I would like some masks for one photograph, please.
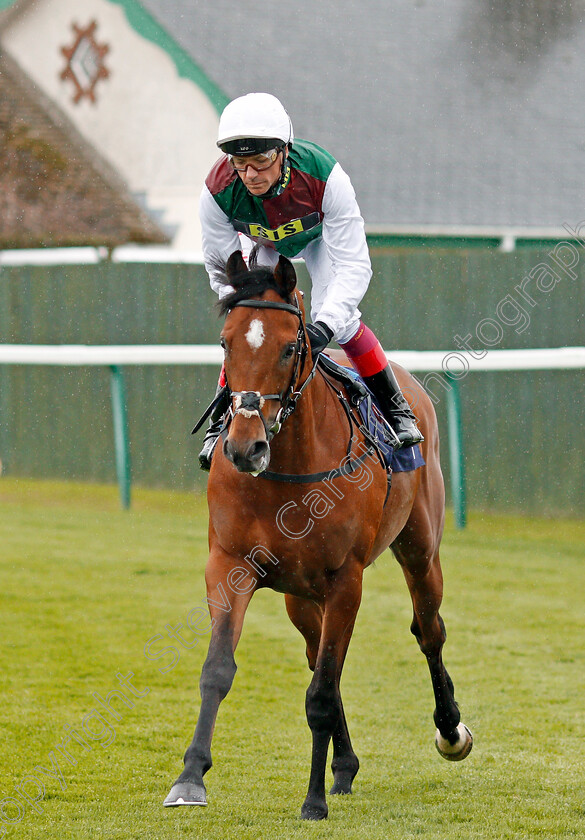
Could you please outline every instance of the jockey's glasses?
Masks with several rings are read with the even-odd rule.
[[[276,160],[281,149],[272,149],[262,153],[249,156],[237,156],[229,155],[229,160],[234,170],[238,172],[245,172],[250,167],[257,173],[266,170],[272,166]]]

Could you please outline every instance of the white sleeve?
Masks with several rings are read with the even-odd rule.
[[[202,231],[202,239],[204,263],[210,279],[211,288],[222,298],[234,290],[220,281],[223,276],[220,266],[224,266],[232,252],[243,249],[238,234],[211,194],[207,186],[204,186],[200,197],[199,208],[199,214]]]
[[[333,329],[335,334],[341,331],[354,314],[368,287],[372,273],[371,265],[365,233],[365,226],[349,176],[345,173],[340,164],[336,163],[326,183],[322,206],[324,214],[322,236],[332,267],[332,275],[328,283],[324,300],[314,320],[321,320]]]

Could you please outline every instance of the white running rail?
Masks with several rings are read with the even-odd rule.
[[[216,345],[41,345],[0,344],[0,364],[69,365],[73,366],[96,365],[169,365],[222,364],[224,351]],[[449,373],[447,360],[454,357],[462,357],[467,361],[470,371],[499,371],[564,369],[585,368],[585,347],[563,347],[542,349],[463,351],[388,351],[387,356],[410,371],[436,371]]]
[[[124,379],[121,367],[132,365],[221,365],[224,351],[217,345],[32,345],[0,344],[0,364],[19,365],[104,366],[111,369],[111,389],[117,475],[123,508],[130,507],[131,474]],[[459,381],[470,372],[489,371],[552,370],[585,368],[585,347],[571,347],[507,350],[457,351],[389,351],[388,357],[412,372],[427,372],[422,384],[428,387],[427,379],[431,375],[442,374],[446,401],[449,440],[449,456],[451,471],[451,487],[456,527],[463,528],[466,522],[466,497]]]

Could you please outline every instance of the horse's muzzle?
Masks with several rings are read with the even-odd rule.
[[[267,440],[260,439],[238,443],[231,440],[229,435],[224,442],[223,449],[224,454],[229,461],[235,466],[238,471],[257,475],[265,470],[268,466],[270,459],[270,448]]]

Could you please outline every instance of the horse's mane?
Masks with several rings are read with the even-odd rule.
[[[220,315],[225,315],[238,302],[261,295],[269,289],[275,290],[282,298],[282,291],[278,286],[271,268],[257,265],[257,248],[253,248],[248,261],[249,270],[238,272],[229,279],[225,273],[225,265],[217,266],[223,275],[222,284],[228,286],[232,286],[235,290],[222,298],[217,303]],[[289,298],[286,302],[292,302]]]

